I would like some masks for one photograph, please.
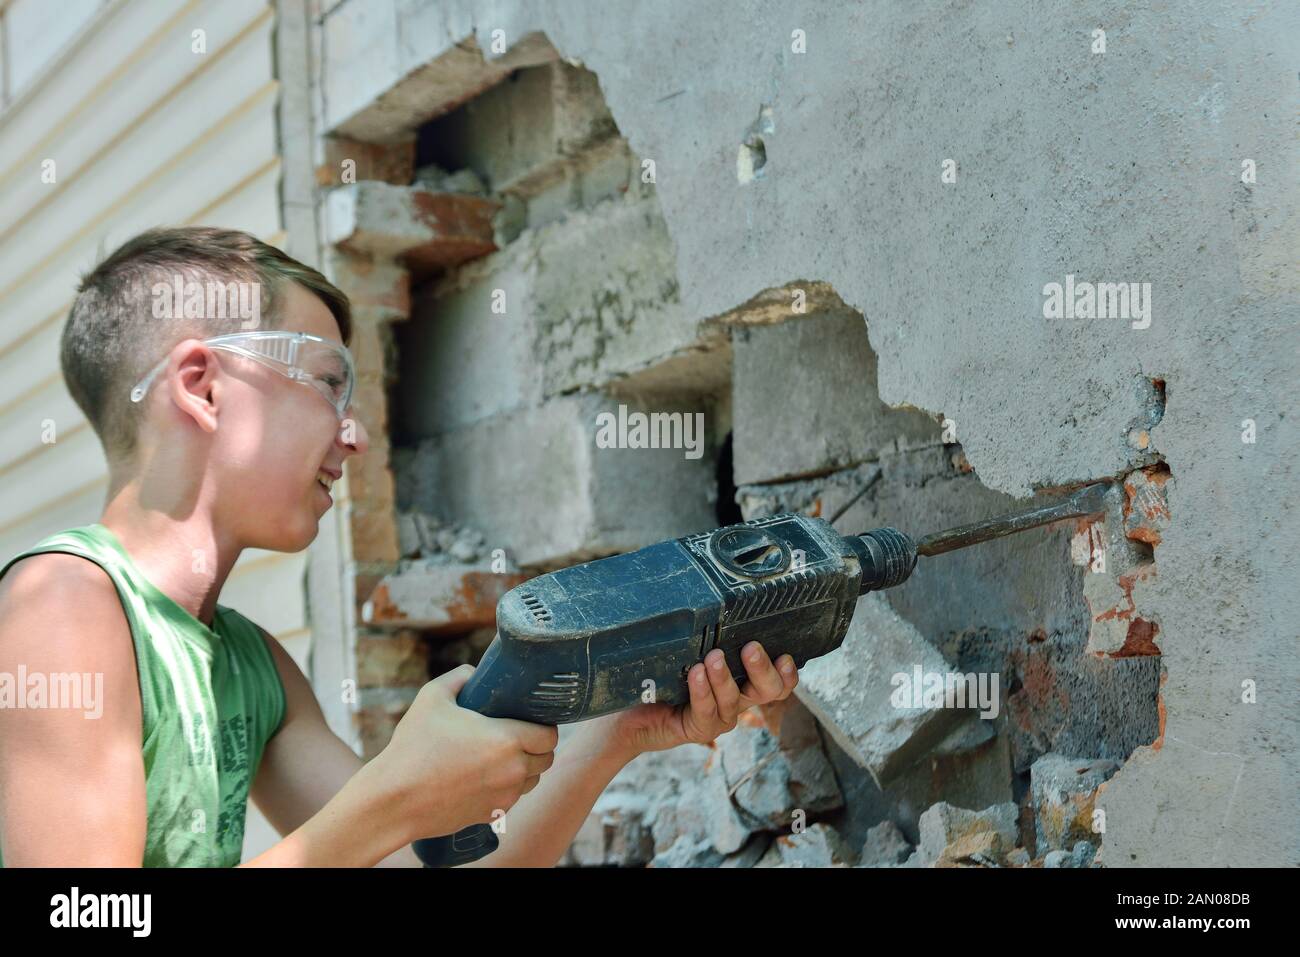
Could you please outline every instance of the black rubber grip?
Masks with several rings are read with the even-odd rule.
[[[484,857],[498,848],[498,839],[489,824],[475,824],[467,827],[451,835],[420,839],[413,842],[412,847],[416,855],[427,868],[442,868],[458,866]]]

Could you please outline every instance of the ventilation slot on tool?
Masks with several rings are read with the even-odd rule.
[[[547,679],[540,680],[535,688],[530,692],[529,709],[536,717],[554,722],[561,722],[576,714],[582,690],[582,684],[578,672],[555,673]]]
[[[537,622],[544,624],[549,624],[553,619],[552,613],[541,600],[531,593],[524,593],[520,596],[525,606]]]

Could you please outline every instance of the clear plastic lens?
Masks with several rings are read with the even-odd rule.
[[[352,366],[340,348],[324,343],[307,342],[298,357],[297,366],[308,381],[312,383],[342,416],[350,398],[353,382]]]
[[[213,348],[245,356],[275,369],[290,378],[310,384],[332,405],[341,418],[350,402],[355,374],[350,354],[344,346],[303,333],[274,332],[224,334],[204,341]],[[131,391],[132,402],[141,401],[155,377],[166,363],[161,363]]]

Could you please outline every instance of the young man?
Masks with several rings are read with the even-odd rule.
[[[348,300],[319,273],[244,233],[196,227],[152,230],[126,243],[83,279],[63,335],[61,361],[67,386],[102,442],[110,470],[108,500],[98,523],[53,535],[0,568],[0,674],[103,676],[97,717],[66,707],[0,707],[0,861],[9,866],[232,866],[239,863],[248,796],[284,838],[248,866],[419,866],[409,842],[490,820],[496,809],[509,811],[500,849],[477,863],[492,866],[551,866],[559,859],[610,778],[638,753],[709,741],[735,726],[741,710],[789,696],[798,678],[789,655],[773,664],[756,642],[743,650],[749,680],[740,691],[716,651],[690,671],[690,705],[647,705],[582,723],[558,750],[556,728],[478,715],[456,706],[456,694],[475,669],[465,665],[424,685],[381,754],[365,764],[329,730],[307,679],[278,643],[258,626],[216,600],[243,548],[298,552],[312,542],[346,458],[366,452],[366,430],[353,416]]]

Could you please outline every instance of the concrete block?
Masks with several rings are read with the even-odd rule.
[[[594,74],[560,61],[519,70],[506,82],[497,84],[438,122],[439,151],[445,165],[475,168],[494,192],[518,191],[528,195],[559,174],[557,169],[594,142],[617,135],[617,129]]]
[[[1010,666],[1017,689],[1005,700],[1014,770],[1018,773],[1028,770],[1039,757],[1050,752],[1082,754],[1122,762],[1138,747],[1155,741],[1159,730],[1158,696],[1161,664],[1160,657],[1146,656],[1111,658],[1085,654],[1086,637],[1076,633],[1055,633],[1011,649]]]
[[[643,406],[611,402],[598,394],[581,394],[553,399],[540,406],[502,415],[423,443],[418,454],[402,463],[410,473],[400,483],[417,500],[398,503],[471,525],[483,533],[489,550],[501,547],[518,566],[561,565],[637,548],[660,540],[706,529],[715,524],[716,485],[707,417],[699,407]],[[604,412],[616,417],[621,404],[627,415],[662,413],[704,417],[690,419],[693,429],[703,420],[705,433],[700,458],[687,458],[688,448],[601,448],[597,442]]]
[[[801,280],[765,289],[736,307],[709,319],[710,323],[726,329],[736,325],[768,325],[826,313],[841,313],[851,311],[829,282]]]
[[[325,129],[333,129],[400,80],[397,11],[395,3],[364,3],[348,2],[337,5],[323,21],[324,47],[327,55],[321,66],[327,114],[323,119]],[[358,139],[375,139],[368,130],[351,130]]]
[[[1100,834],[1093,831],[1092,816],[1099,787],[1120,768],[1118,762],[1102,759],[1070,758],[1063,754],[1049,753],[1035,761],[1031,768],[1031,793],[1035,816],[1035,829],[1038,854],[1042,855],[1050,850],[1070,851],[1078,841],[1100,842]]]
[[[427,289],[414,300],[412,321],[399,330],[400,370],[396,393],[400,432],[414,436],[433,436],[464,427],[496,415],[540,403],[544,393],[538,370],[539,361],[530,316],[534,307],[537,261],[524,254],[527,242],[522,239],[498,253],[460,268],[458,285]]]
[[[734,473],[736,485],[775,482],[842,469],[908,448],[939,444],[941,429],[932,417],[916,411],[891,409],[878,399],[875,356],[870,347],[865,321],[859,314],[849,311],[793,319],[783,324],[733,328]]]
[[[693,395],[718,392],[727,382],[725,341],[685,313],[678,302],[674,251],[655,202],[609,202],[540,230],[529,230],[500,252],[461,268],[447,282],[430,287],[416,302],[415,321],[402,331],[402,374],[399,389],[403,432],[430,437],[559,394],[595,387],[668,363],[685,364],[669,382],[649,380],[632,385],[633,392]]]
[[[871,593],[860,598],[848,632],[840,649],[805,664],[795,692],[843,749],[880,782],[896,777],[943,739],[966,713],[960,709],[940,707],[896,707],[891,698],[898,687],[892,680],[896,672],[911,676],[918,665],[925,672],[945,673],[951,670],[943,657],[891,609],[881,594]]]

